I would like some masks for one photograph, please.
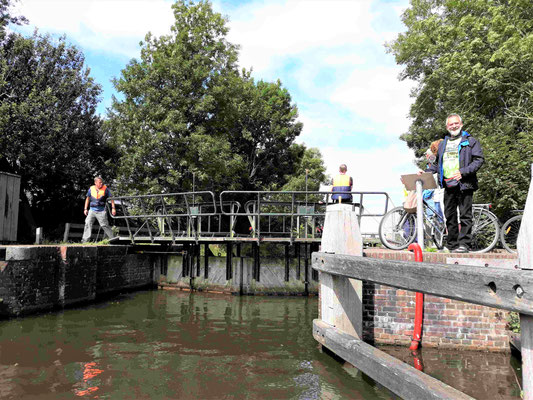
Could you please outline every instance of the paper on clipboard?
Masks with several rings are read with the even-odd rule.
[[[423,190],[429,189],[433,189],[438,188],[432,173],[428,172],[424,172],[424,173],[420,175],[416,174],[401,175],[402,180],[407,190],[416,190],[416,181],[422,180],[423,184]]]

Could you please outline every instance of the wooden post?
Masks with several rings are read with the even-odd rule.
[[[522,376],[524,400],[533,400],[533,317],[525,314],[520,314],[520,319],[521,333],[520,337],[521,343],[522,371]]]
[[[231,242],[226,244],[226,280],[231,280],[233,276],[232,265],[232,244]]]
[[[201,248],[200,250],[201,245],[199,244],[198,243],[195,247],[196,258],[197,270],[196,276],[199,277],[201,276]]]
[[[286,243],[284,247],[285,249],[285,281],[288,282],[290,278],[289,275],[290,258],[289,257],[289,245],[287,244]]]
[[[2,172],[0,172],[0,242],[17,242],[18,218],[19,210],[20,176]]]
[[[70,231],[70,223],[66,223],[65,225],[65,229],[64,233],[63,242],[68,242]]]
[[[533,400],[533,317],[524,314],[520,314],[521,340],[522,374],[524,400]],[[530,184],[522,221],[517,242],[517,249],[519,261],[519,265],[521,269],[533,269],[533,184]],[[533,163],[532,165],[532,175],[533,173]]]
[[[209,256],[210,252],[209,245],[207,242],[204,246],[204,277],[207,281],[208,278],[209,272]]]
[[[301,259],[300,255],[301,251],[301,245],[300,243],[296,243],[295,246],[295,258],[297,258],[297,270],[296,274],[297,278],[295,279],[300,280],[301,278]]]
[[[533,269],[533,245],[531,245],[533,237],[533,184],[530,185],[523,216],[517,241],[517,249],[519,260],[519,265],[521,269]],[[533,170],[533,163],[532,168]]]
[[[260,280],[260,251],[259,244],[255,243],[254,244],[254,251],[255,249],[254,256],[255,275],[255,279],[258,283]]]
[[[244,260],[242,256],[241,255],[241,245],[239,242],[237,245],[237,256],[239,260],[239,294],[242,295],[244,291],[243,292],[244,280]]]
[[[36,227],[36,237],[35,244],[42,244],[43,240],[43,229],[42,227],[38,227],[37,229]]]
[[[322,321],[358,339],[362,338],[362,281],[341,277],[325,273],[319,273],[320,287],[320,313]],[[356,213],[349,204],[335,204],[327,207],[323,234],[321,244],[323,252],[329,253],[362,256],[363,241],[360,232]]]
[[[189,245],[187,244],[186,243],[183,247],[184,252],[183,250],[182,269],[182,277],[184,278],[188,276],[188,269]]]
[[[308,248],[308,244],[304,242],[304,295],[307,296],[309,295],[309,263]]]

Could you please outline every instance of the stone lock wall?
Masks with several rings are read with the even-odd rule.
[[[94,300],[98,295],[120,290],[138,288],[155,284],[159,277],[160,259],[149,255],[128,255],[126,246],[8,246],[5,250],[4,260],[0,260],[0,316],[16,316],[36,312],[42,312],[81,302]]]

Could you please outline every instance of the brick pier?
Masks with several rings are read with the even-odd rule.
[[[425,295],[422,345],[428,347],[455,348],[495,351],[509,351],[509,341],[508,332],[506,328],[508,313],[504,311],[454,300]],[[363,335],[366,340],[381,344],[409,345],[412,338],[415,309],[415,293],[408,291],[366,282],[363,286]],[[459,264],[512,268],[518,265],[517,256],[507,253],[467,254],[433,253],[424,253],[424,262],[450,264],[450,273],[453,273],[453,264]],[[413,253],[406,251],[397,251],[378,249],[366,249],[363,256],[368,257],[393,260],[414,261]]]

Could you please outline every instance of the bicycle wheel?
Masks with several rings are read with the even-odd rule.
[[[445,233],[446,229],[445,223],[443,219],[437,216],[433,216],[433,220],[431,226],[431,237],[434,243],[438,250],[442,250],[444,247],[444,241],[446,237]]]
[[[517,240],[522,218],[522,215],[517,215],[507,220],[502,227],[500,233],[500,239],[503,246],[508,252],[512,253],[516,253]]]
[[[405,211],[403,207],[396,207],[383,216],[379,226],[379,236],[382,243],[389,249],[398,250],[404,249],[416,239],[416,218],[414,214],[410,214]]]
[[[497,217],[494,214],[487,210],[479,207],[473,207],[473,222],[472,233],[471,252],[478,253],[482,253],[490,251],[495,246],[499,239],[499,225]]]
[[[446,229],[445,220],[438,214],[437,210],[425,201],[424,202],[424,210],[425,236],[433,242],[438,250],[442,250],[444,248],[444,244]]]

